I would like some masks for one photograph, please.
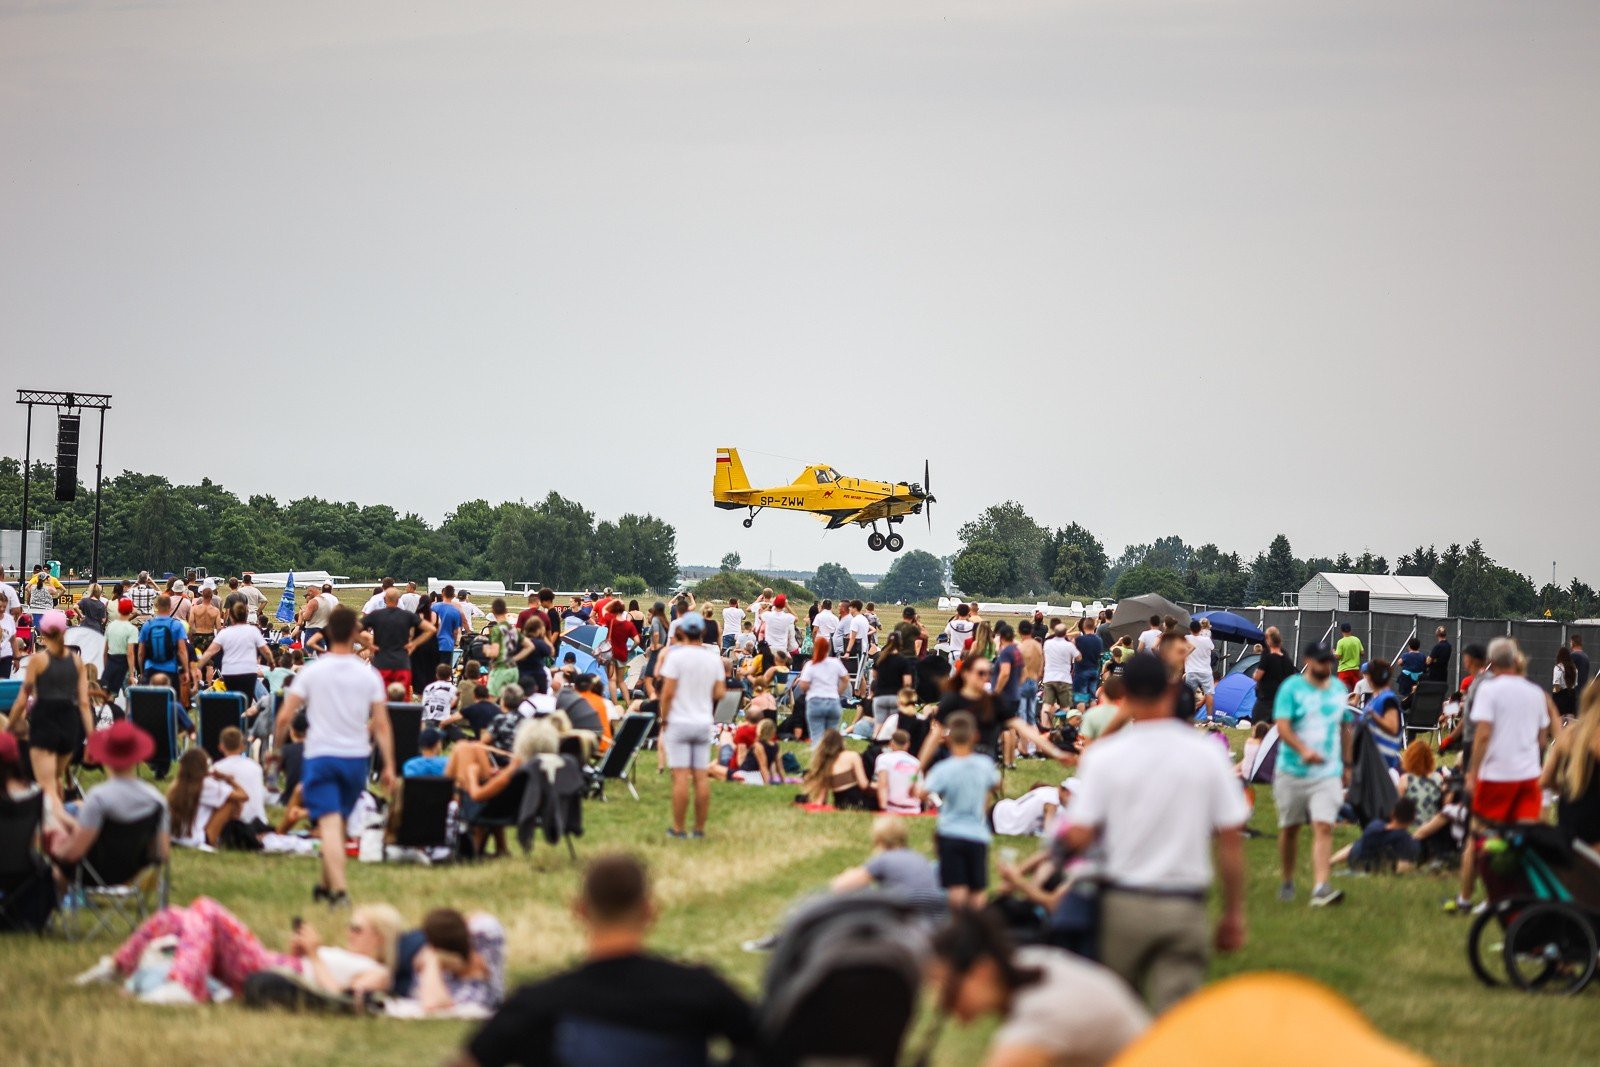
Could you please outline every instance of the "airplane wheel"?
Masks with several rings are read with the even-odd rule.
[[[747,518],[742,521],[744,527],[748,529],[753,526],[753,518]]]
[[[868,545],[871,550],[876,551],[882,550],[885,545],[885,537],[879,533],[875,531],[869,535],[868,541]]]
[[[892,533],[885,539],[885,546],[891,553],[900,551],[904,545],[904,540],[902,536],[897,533]]]

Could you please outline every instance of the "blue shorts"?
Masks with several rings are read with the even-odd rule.
[[[318,757],[305,760],[301,780],[302,796],[309,813],[310,821],[314,824],[326,815],[336,814],[344,819],[348,818],[367,783],[369,760],[364,758]]]

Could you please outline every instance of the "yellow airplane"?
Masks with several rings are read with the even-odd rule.
[[[892,528],[903,522],[906,515],[926,512],[931,530],[931,505],[936,501],[928,490],[929,478],[926,460],[923,483],[893,483],[842,476],[829,465],[810,465],[789,485],[761,488],[751,487],[736,448],[718,448],[715,462],[713,492],[715,506],[725,510],[750,509],[742,525],[751,528],[756,513],[767,508],[801,511],[815,515],[833,529],[852,523],[873,529],[867,541],[870,549],[897,552],[904,546],[904,538]],[[878,531],[879,521],[891,526],[887,536]]]

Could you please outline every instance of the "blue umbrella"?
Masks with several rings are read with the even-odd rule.
[[[294,598],[295,590],[294,575],[291,570],[287,575],[284,589],[277,607],[275,616],[277,620],[286,624],[292,624],[296,618]]]
[[[1265,633],[1253,623],[1241,616],[1227,611],[1215,610],[1195,613],[1192,618],[1199,620],[1210,620],[1212,637],[1222,640],[1247,643],[1265,642]]]

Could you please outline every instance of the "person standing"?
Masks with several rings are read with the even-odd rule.
[[[1075,694],[1080,693],[1091,703],[1095,698],[1105,650],[1104,640],[1098,633],[1098,621],[1085,616],[1081,625],[1082,632],[1073,640],[1079,655],[1074,671],[1073,688]]]
[[[403,591],[398,599],[397,606],[403,610],[417,613],[422,596],[418,591],[416,583],[412,581],[407,581],[404,592]]]
[[[298,618],[301,630],[301,642],[308,658],[314,654],[313,639],[324,631],[333,606],[337,604],[336,599],[331,606],[322,592],[314,587],[308,587],[306,602]]]
[[[252,624],[259,625],[263,608],[266,602],[266,596],[253,584],[253,575],[249,572],[245,572],[240,579],[239,593],[244,599],[247,606],[247,619]]]
[[[955,616],[948,621],[943,632],[947,640],[946,646],[951,662],[952,671],[956,669],[960,660],[965,656],[967,643],[972,640],[977,630],[977,623],[971,618],[972,608],[966,603],[959,603],[957,607]]]
[[[950,910],[979,909],[985,904],[988,881],[988,852],[993,833],[987,815],[988,798],[1002,778],[992,758],[976,751],[978,736],[977,722],[970,713],[956,712],[948,721],[946,740],[950,755],[933,766],[917,789],[920,797],[937,796],[940,802],[935,838],[941,887],[947,891]]]
[[[81,624],[104,635],[109,621],[109,610],[104,599],[101,585],[97,582],[91,582],[84,595],[77,604]]]
[[[739,605],[738,597],[730,597],[726,606],[722,612],[722,647],[725,652],[731,650],[735,639],[742,629],[745,616],[745,612]]]
[[[391,684],[403,685],[408,702],[414,690],[414,679],[411,671],[413,651],[435,637],[436,628],[431,621],[424,621],[415,613],[399,606],[403,596],[392,584],[384,591],[383,606],[362,618],[362,627],[371,634],[370,642],[376,650],[372,661],[386,687]]]
[[[1472,754],[1465,781],[1475,817],[1491,823],[1530,822],[1539,819],[1543,798],[1539,783],[1542,753],[1547,743],[1560,732],[1560,720],[1550,696],[1523,674],[1525,665],[1520,648],[1512,637],[1497,637],[1488,647],[1489,676],[1476,683],[1471,718],[1475,727]]]
[[[1276,697],[1283,683],[1296,673],[1293,664],[1282,650],[1282,634],[1275,625],[1265,631],[1265,647],[1252,676],[1256,683],[1256,707],[1270,715],[1275,706]]]
[[[274,666],[272,655],[259,628],[248,624],[248,610],[244,603],[234,603],[228,624],[195,663],[193,674],[197,682],[211,660],[220,656],[222,681],[227,690],[242,695],[247,706],[255,701],[258,681],[258,658],[267,670]]]
[[[66,612],[53,608],[41,614],[37,627],[40,649],[28,659],[22,682],[10,711],[12,731],[27,722],[30,760],[36,782],[50,795],[57,811],[63,803],[62,782],[68,765],[86,739],[95,732],[90,706],[87,672],[78,654],[65,646]]]
[[[796,618],[788,609],[786,595],[780,594],[772,598],[770,608],[759,615],[763,638],[773,652],[791,653],[799,648],[796,632]]]
[[[828,599],[823,599],[816,609],[810,620],[813,642],[832,642],[840,627],[840,619],[834,613],[832,609],[832,601]]]
[[[459,640],[464,629],[464,617],[455,602],[453,586],[446,585],[441,591],[441,597],[433,606],[432,612],[436,630],[436,641],[440,656],[440,661],[453,664]]]
[[[1339,679],[1347,691],[1354,691],[1361,678],[1365,649],[1360,639],[1354,636],[1351,622],[1345,621],[1340,624],[1339,629],[1341,635],[1334,647],[1337,660],[1337,671]]]
[[[1278,900],[1288,903],[1295,898],[1294,879],[1300,828],[1308,823],[1312,826],[1312,864],[1314,884],[1310,900],[1312,908],[1338,903],[1344,894],[1330,884],[1333,827],[1343,801],[1351,739],[1344,715],[1348,689],[1332,672],[1338,655],[1320,642],[1305,649],[1306,673],[1292,678],[1282,685],[1275,699],[1273,715],[1281,739],[1273,786],[1280,830],[1279,848],[1282,877]]]
[[[805,695],[805,715],[809,740],[814,749],[828,729],[839,727],[842,716],[842,699],[849,689],[850,679],[849,673],[841,660],[834,655],[830,642],[814,641],[812,658],[802,669],[797,684],[799,691]]]
[[[164,594],[156,597],[153,603],[154,616],[144,623],[140,630],[136,647],[135,662],[138,679],[142,681],[158,673],[167,675],[176,686],[180,709],[188,705],[190,671],[190,655],[183,624],[172,617],[173,604],[170,597]]]
[[[160,592],[152,579],[149,571],[141,571],[136,582],[128,591],[129,598],[134,602],[137,618],[145,618],[155,613],[155,602]]]
[[[131,622],[135,609],[131,599],[124,597],[116,603],[117,618],[108,624],[106,632],[105,672],[101,680],[102,689],[113,699],[117,698],[130,677],[135,676],[134,647],[138,638],[138,628]]]
[[[385,593],[395,586],[395,581],[391,576],[382,578],[378,587],[363,605],[360,614],[364,617],[382,609],[386,606]]]
[[[1453,647],[1447,636],[1448,632],[1444,624],[1436,628],[1436,642],[1430,651],[1425,662],[1425,680],[1447,683],[1449,666],[1453,651]]]
[[[191,608],[188,622],[189,636],[193,654],[198,657],[197,668],[204,670],[204,665],[207,661],[205,654],[215,639],[224,621],[223,613],[214,601],[214,592],[210,587],[201,590],[198,598]],[[198,681],[210,682],[203,672]]]
[[[1043,646],[1044,665],[1043,672],[1041,719],[1047,726],[1053,725],[1055,711],[1073,707],[1076,669],[1081,656],[1075,642],[1068,638],[1065,624],[1058,623]]]
[[[678,621],[677,633],[682,643],[673,649],[661,666],[660,735],[672,777],[672,825],[667,832],[670,838],[703,838],[710,802],[710,737],[715,705],[726,692],[725,668],[718,650],[703,646],[704,619],[693,611]],[[695,823],[692,833],[684,833],[691,782],[693,786]]]
[[[1576,689],[1581,694],[1586,687],[1592,675],[1591,661],[1583,649],[1583,640],[1581,635],[1574,633],[1569,640],[1569,646],[1572,663],[1576,670]]]
[[[1212,662],[1215,645],[1201,619],[1191,619],[1188,646],[1184,667],[1184,683],[1202,700],[1207,723],[1213,722],[1215,683]]]
[[[1139,634],[1136,650],[1154,652],[1164,633],[1161,616],[1153,615],[1149,618],[1147,628]]]
[[[1154,653],[1138,653],[1124,666],[1122,704],[1130,725],[1095,742],[1083,755],[1068,812],[1065,842],[1076,854],[1098,844],[1105,884],[1100,897],[1100,961],[1122,976],[1158,1014],[1203,984],[1211,948],[1231,953],[1245,944],[1243,826],[1250,813],[1225,748],[1174,717],[1175,690],[1166,666]],[[1221,878],[1221,910],[1213,938],[1208,936],[1207,895],[1213,881],[1212,850]]]
[[[313,891],[313,900],[338,905],[349,903],[345,865],[346,821],[366,786],[374,740],[382,761],[381,782],[392,797],[395,786],[393,735],[387,709],[384,685],[376,670],[354,653],[358,622],[354,611],[341,605],[330,612],[323,635],[329,651],[298,673],[279,712],[275,739],[280,748],[287,741],[291,725],[303,707],[308,725],[301,782],[302,799],[321,840],[322,877]]]

